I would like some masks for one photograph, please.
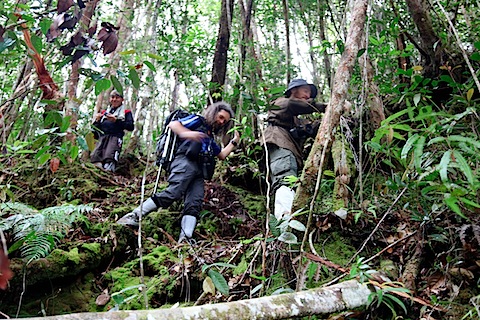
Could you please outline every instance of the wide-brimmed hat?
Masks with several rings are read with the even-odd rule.
[[[123,94],[122,94],[116,90],[113,90],[110,94],[110,96],[118,96],[122,98],[123,98]]]
[[[307,83],[307,81],[303,79],[294,79],[289,83],[286,92],[285,90],[285,95],[287,98],[290,97],[291,93],[291,90],[295,88],[307,85],[310,86],[311,90],[311,98],[315,98],[317,95],[318,91],[317,87],[313,84],[311,84]]]

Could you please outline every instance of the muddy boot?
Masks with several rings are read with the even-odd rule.
[[[149,197],[144,203],[133,210],[133,212],[127,214],[121,218],[116,222],[117,224],[126,225],[137,227],[139,226],[139,217],[142,216],[142,217],[151,212],[157,210],[157,206],[154,201],[150,198]]]
[[[181,230],[179,238],[178,243],[180,243],[185,240],[190,243],[190,240],[193,234],[196,225],[197,219],[196,217],[189,215],[185,215],[182,217],[181,224]]]
[[[291,189],[285,186],[281,186],[275,193],[274,214],[277,220],[281,220],[285,213],[289,214],[291,213],[295,192]]]

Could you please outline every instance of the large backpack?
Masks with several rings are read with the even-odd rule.
[[[156,150],[156,164],[167,171],[169,170],[169,167],[174,158],[176,151],[178,147],[178,136],[167,126],[171,122],[183,118],[189,115],[189,113],[181,109],[175,109],[166,119],[162,131],[161,135],[157,141]]]

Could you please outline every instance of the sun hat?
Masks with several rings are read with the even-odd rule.
[[[315,98],[317,95],[318,90],[316,86],[313,84],[311,84],[307,83],[307,81],[303,79],[294,79],[289,83],[286,92],[285,90],[285,95],[287,98],[290,97],[291,93],[291,90],[295,88],[307,85],[310,86],[311,90],[311,98]]]
[[[118,96],[122,98],[123,98],[123,94],[122,94],[116,90],[113,90],[110,94],[110,96]]]

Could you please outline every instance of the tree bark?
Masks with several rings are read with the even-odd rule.
[[[331,147],[334,131],[339,126],[340,117],[343,113],[346,102],[347,92],[352,74],[353,68],[357,60],[357,54],[361,44],[366,16],[367,0],[360,0],[355,2],[352,14],[352,20],[346,41],[345,50],[342,55],[334,80],[334,84],[330,102],[327,108],[320,127],[302,173],[299,186],[296,193],[293,211],[304,207],[315,194],[315,187],[319,170],[323,170],[322,153],[326,155],[326,151]]]
[[[442,49],[442,45],[441,41],[434,31],[429,11],[429,2],[425,0],[407,0],[406,2],[415,24],[417,28],[422,42],[421,45],[423,52],[421,52],[423,60],[424,73],[425,77],[434,78],[439,75],[441,62]]]
[[[232,0],[222,0],[222,6],[219,27],[219,31],[214,55],[213,64],[210,93],[211,101],[215,102],[222,100],[222,95],[226,77],[227,63],[227,56],[230,40],[230,34],[234,1]]]
[[[282,0],[282,4],[285,23],[286,48],[286,62],[287,78],[287,82],[288,84],[291,80],[291,74],[290,69],[291,59],[290,38],[290,27],[288,11],[288,3],[286,0]]]
[[[243,300],[225,303],[211,304],[183,308],[129,311],[118,311],[102,313],[82,313],[36,318],[28,318],[32,320],[83,320],[106,319],[114,320],[129,319],[155,319],[170,320],[183,319],[195,320],[204,319],[233,319],[237,320],[246,319],[286,319],[303,317],[312,315],[329,314],[345,310],[349,310],[367,305],[368,296],[371,292],[367,285],[361,284],[354,280],[350,280],[332,286],[293,293],[269,296],[253,299]]]

